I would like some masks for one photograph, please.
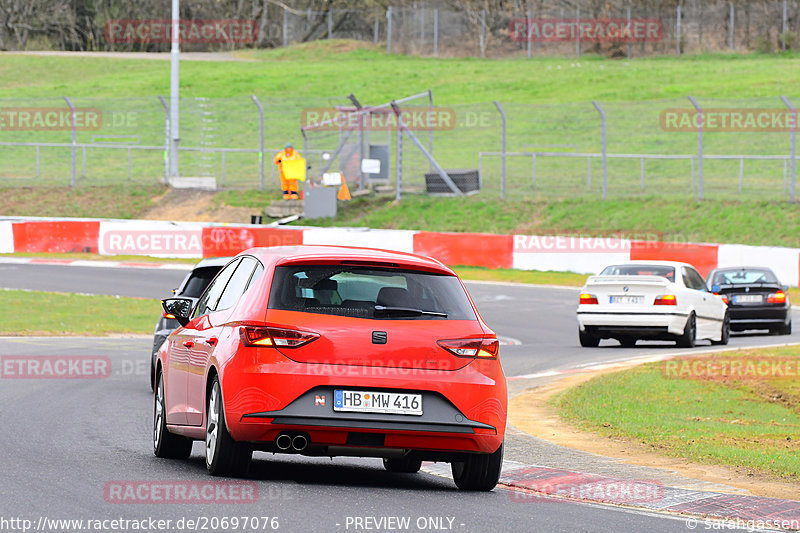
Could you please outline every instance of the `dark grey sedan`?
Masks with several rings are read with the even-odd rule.
[[[706,279],[709,290],[727,300],[731,331],[766,329],[774,334],[787,335],[792,332],[791,306],[787,292],[788,288],[780,282],[774,272],[766,267],[732,267],[713,269]]]
[[[228,257],[202,259],[184,279],[178,288],[173,289],[173,294],[184,298],[189,298],[196,302],[216,275],[232,258]],[[156,353],[170,333],[179,327],[179,322],[162,311],[162,315],[157,322],[154,333],[154,339],[151,357],[151,368],[150,377],[151,389],[154,388]]]

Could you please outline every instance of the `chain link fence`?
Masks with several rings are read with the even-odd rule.
[[[441,7],[422,2],[387,7],[385,11],[373,9],[282,10],[281,46],[318,39],[353,39],[385,44],[387,53],[415,54],[449,57],[506,57],[525,54],[529,56],[597,53],[617,57],[632,57],[659,54],[675,54],[730,50],[767,52],[790,49],[798,44],[797,37],[800,31],[800,3],[795,0],[777,0],[741,2],[693,0],[677,2],[631,2],[627,0],[608,1],[550,2],[543,1],[513,2],[510,10],[508,4],[487,3],[484,9]],[[609,28],[602,21],[635,24],[645,20],[657,23],[657,33],[651,36],[614,39],[606,34],[598,35],[591,25],[599,23],[601,31]],[[577,22],[589,23],[584,32],[577,28]]]
[[[181,100],[180,176],[215,178],[219,187],[249,189],[278,187],[278,178],[271,158],[289,142],[304,153],[313,179],[325,172],[341,171],[354,189],[382,186],[397,190],[398,195],[430,192],[425,175],[465,170],[478,171],[481,194],[501,197],[681,195],[701,198],[742,195],[792,199],[796,169],[796,114],[790,110],[800,103],[800,95],[743,99],[674,99],[640,102],[593,102],[564,104],[521,104],[506,102],[448,105],[435,101],[431,91],[409,98],[374,106],[349,98],[302,99],[251,97]],[[165,181],[169,168],[167,99],[155,96],[138,98],[66,98],[0,99],[0,184],[6,186],[71,185],[84,186]],[[366,109],[370,121],[352,120]],[[363,160],[378,161],[376,169],[365,168]]]
[[[212,37],[189,38],[182,46],[185,51],[214,51],[247,48],[272,48],[324,39],[352,39],[380,44],[389,52],[440,56],[497,57],[596,53],[623,57],[729,50],[758,50],[764,52],[796,48],[800,31],[800,1],[796,0],[578,0],[540,0],[432,2],[416,1],[394,2],[390,5],[321,0],[301,0],[283,3],[272,0],[197,0],[183,4],[180,15],[181,20],[211,23]],[[108,0],[97,4],[59,0],[7,0],[10,9],[0,9],[0,50],[34,49],[165,52],[170,49],[164,22],[170,18],[169,3],[162,0],[131,2]],[[636,25],[644,21],[656,23],[654,34],[636,35]],[[633,24],[633,35],[607,33],[620,23]]]

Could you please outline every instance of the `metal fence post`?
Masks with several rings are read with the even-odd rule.
[[[76,186],[76,127],[77,129],[76,122],[77,117],[76,110],[69,97],[65,96],[63,97],[71,111],[71,145],[72,143],[71,152],[71,175],[70,184],[72,187]]]
[[[506,179],[506,159],[507,155],[506,142],[506,116],[505,112],[498,101],[494,100],[494,104],[501,116],[501,171],[500,194],[500,199],[505,199]]]
[[[400,202],[401,196],[402,170],[402,151],[403,147],[402,136],[402,130],[398,121],[396,129],[396,194],[396,201]]]
[[[170,162],[169,158],[170,146],[170,118],[169,107],[164,97],[160,95],[158,97],[164,109],[164,123],[165,127],[164,152],[164,177],[165,183],[168,182],[169,176],[169,166]]]
[[[485,17],[486,13],[485,10],[481,10],[480,27],[480,33],[479,35],[480,39],[479,44],[480,42],[480,48],[481,58],[485,58],[486,39],[486,35],[485,30],[486,30],[485,21]]]
[[[288,46],[288,12],[286,8],[284,8],[283,13],[282,31],[283,43],[284,48]]]
[[[703,173],[703,112],[701,107],[697,101],[693,96],[689,96],[688,98],[695,108],[697,112],[698,136],[698,154],[697,183],[697,195],[699,201],[703,199],[704,176]]]
[[[434,145],[433,122],[432,118],[434,110],[434,106],[432,90],[428,88],[429,106],[429,115],[428,119],[429,125],[429,136],[428,149],[430,154],[433,155],[434,151]],[[432,173],[433,169],[432,163],[429,167],[429,169]]]
[[[435,7],[433,14],[433,27],[434,25],[433,34],[433,50],[434,56],[438,57],[439,33],[439,7]]]
[[[373,43],[376,44],[378,43],[379,29],[379,19],[377,13],[376,15],[373,28]]]
[[[786,51],[786,35],[788,30],[787,1],[789,0],[783,0],[782,13],[782,26],[781,43],[781,47],[782,51]]]
[[[790,201],[794,202],[796,199],[796,174],[797,152],[797,141],[798,115],[797,111],[786,96],[781,96],[781,99],[791,112],[791,149],[790,172]]]
[[[734,51],[735,45],[735,8],[733,2],[729,2],[729,7],[730,12],[729,19],[729,48]]]
[[[423,6],[420,12],[420,37],[421,45],[424,46],[425,42],[425,7]]]
[[[601,120],[601,142],[602,158],[601,169],[602,199],[607,199],[607,121],[605,112],[598,101],[593,101],[593,104],[600,116]]]
[[[264,168],[264,112],[263,107],[256,95],[251,95],[251,98],[257,107],[259,114],[259,186],[262,191],[264,188],[264,179],[265,175]]]
[[[529,5],[527,12],[526,30],[527,50],[527,55],[528,59],[532,59],[532,11]]]
[[[576,14],[576,18],[578,30],[576,33],[576,57],[579,58],[581,57],[581,39],[580,22],[581,10],[579,4],[576,9],[577,9]]]
[[[630,26],[631,20],[631,9],[630,0],[628,0],[627,4],[626,15],[626,19],[628,26]],[[632,52],[632,45],[630,41],[627,44],[627,58],[631,60]]]
[[[392,54],[392,6],[389,6],[386,11],[387,25],[387,54]]]
[[[333,27],[333,10],[332,8],[328,10],[327,15],[327,38],[328,40],[332,39]]]

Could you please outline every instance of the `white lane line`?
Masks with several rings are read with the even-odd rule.
[[[506,381],[515,381],[548,377],[567,374],[582,373],[603,370],[631,363],[643,364],[651,362],[658,362],[682,356],[696,356],[717,353],[731,352],[755,349],[780,348],[800,345],[800,342],[791,342],[787,343],[777,343],[761,345],[719,348],[715,347],[697,350],[685,351],[673,351],[653,356],[649,355],[621,358],[597,362],[579,364],[566,369],[553,370],[508,377]]]
[[[577,292],[580,291],[580,287],[574,286],[551,285],[545,284],[539,284],[516,282],[504,282],[480,280],[471,280],[462,278],[465,284],[473,284],[493,286],[525,287],[528,288],[541,288],[552,289],[569,290]]]
[[[188,271],[194,269],[194,264],[180,263],[156,263],[148,262],[143,260],[139,262],[134,260],[123,261],[87,260],[68,260],[39,258],[0,257],[0,264],[21,264],[74,267],[115,268],[125,268],[155,270],[175,270]]]

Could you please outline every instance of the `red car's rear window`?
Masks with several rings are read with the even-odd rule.
[[[269,308],[274,309],[365,318],[386,319],[476,320],[476,316],[461,284],[455,276],[402,269],[363,267],[347,265],[291,265],[277,267],[270,293]]]

